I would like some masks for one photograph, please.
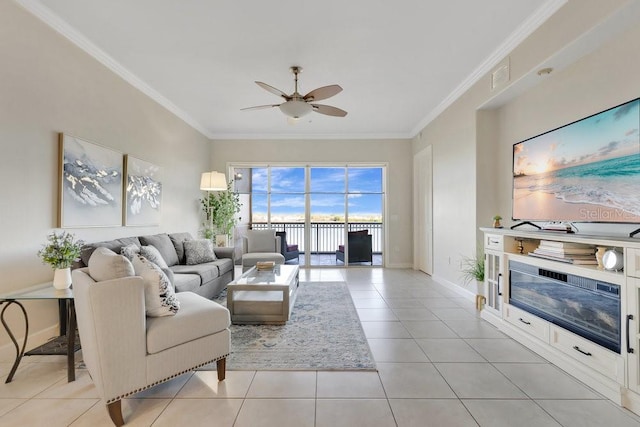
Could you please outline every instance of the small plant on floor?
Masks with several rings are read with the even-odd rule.
[[[474,281],[483,282],[485,277],[485,259],[484,254],[480,249],[475,256],[467,257],[466,256],[462,258],[462,267],[461,271],[463,274],[463,278],[466,285]]]

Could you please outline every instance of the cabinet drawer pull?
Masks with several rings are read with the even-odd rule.
[[[581,349],[577,346],[573,346],[573,349],[587,356],[592,356],[592,353],[588,352],[586,352]]]
[[[527,321],[520,317],[519,320],[520,321],[525,324],[527,325],[531,325],[531,322]]]

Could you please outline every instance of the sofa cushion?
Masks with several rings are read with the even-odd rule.
[[[184,247],[183,243],[187,240],[194,240],[191,234],[187,232],[183,233],[175,233],[169,234],[170,239],[173,244],[175,249],[178,256],[179,264],[184,264],[185,262]]]
[[[174,272],[174,276],[177,276],[181,274],[197,274],[201,279],[201,284],[208,282],[220,276],[218,265],[217,267],[216,261],[195,265],[176,265],[169,268]]]
[[[213,251],[213,243],[208,239],[200,239],[196,240],[192,240],[184,241],[185,265],[195,265],[214,261],[216,257]]]
[[[134,244],[130,244],[121,248],[120,253],[120,254],[124,256],[130,261],[132,261],[135,256],[136,255],[140,253],[140,246]]]
[[[154,354],[178,345],[217,333],[228,328],[230,324],[229,311],[224,307],[212,301],[191,292],[183,292],[176,295],[181,307],[179,312],[172,319],[162,318],[147,318],[146,329],[147,353]]]
[[[162,269],[168,268],[168,266],[158,249],[153,246],[141,246],[139,253],[147,259],[157,265]]]
[[[178,256],[173,244],[169,237],[166,233],[153,235],[141,236],[139,238],[140,243],[144,246],[150,245],[155,247],[160,253],[165,262],[170,266],[178,264]]]
[[[175,315],[180,307],[179,301],[167,277],[158,266],[140,255],[137,255],[133,261],[133,266],[135,270],[135,274],[142,277],[145,283],[145,307],[146,315],[150,317],[170,316]]]
[[[135,275],[134,268],[131,262],[125,257],[105,247],[97,247],[93,252],[88,261],[89,275],[97,282],[127,277]]]
[[[196,291],[201,285],[202,281],[201,277],[197,274],[188,274],[184,273],[178,274],[173,273],[173,279],[172,283],[176,292]],[[175,268],[176,266],[171,267]]]
[[[80,256],[82,263],[86,266],[88,266],[88,262],[90,257],[97,247],[106,247],[110,249],[117,254],[121,253],[121,248],[130,244],[134,244],[140,247],[141,245],[138,237],[126,237],[112,240],[93,243],[87,244],[82,247]]]
[[[222,259],[218,259],[212,263],[216,265],[217,266],[219,271],[219,275],[221,276],[233,270],[234,266],[233,261],[229,258],[226,258]]]
[[[273,252],[276,250],[275,235],[275,230],[247,230],[248,248],[248,253],[261,252]]]

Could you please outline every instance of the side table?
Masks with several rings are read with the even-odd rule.
[[[0,314],[0,320],[16,349],[16,357],[12,368],[5,382],[11,382],[23,356],[28,355],[67,355],[68,382],[75,381],[75,352],[81,348],[76,336],[76,318],[73,293],[72,289],[59,290],[53,287],[51,281],[11,293],[0,294],[0,306],[4,305]],[[28,315],[21,301],[25,300],[57,300],[59,305],[60,323],[60,336],[55,338],[44,344],[25,353],[29,331]],[[5,319],[5,311],[13,304],[17,305],[23,313],[25,324],[25,334],[21,347]]]

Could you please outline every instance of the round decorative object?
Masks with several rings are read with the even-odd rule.
[[[610,249],[605,252],[603,256],[602,261],[603,265],[606,270],[613,270],[618,271],[623,269],[623,254],[618,251],[614,249]]]
[[[63,290],[69,288],[71,285],[71,268],[62,268],[60,269],[55,269],[54,273],[53,286],[57,289]]]

